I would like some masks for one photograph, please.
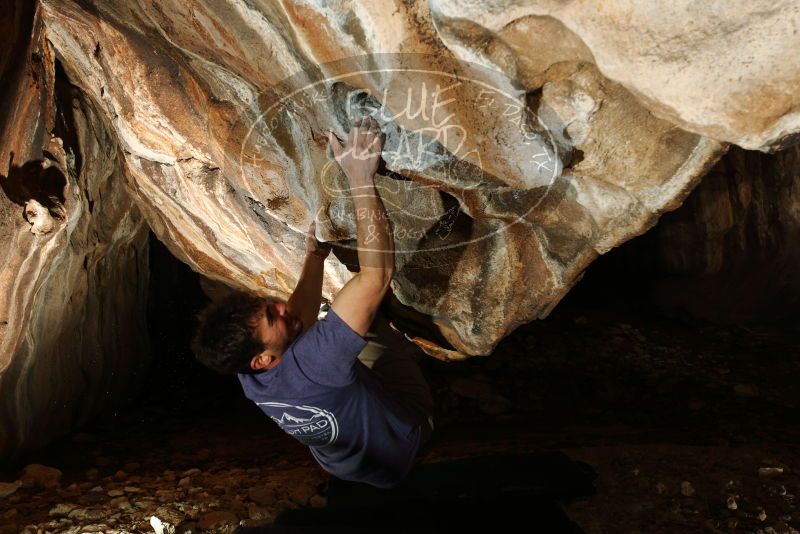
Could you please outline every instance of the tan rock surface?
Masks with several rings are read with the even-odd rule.
[[[800,120],[800,5],[795,0],[736,2],[632,2],[624,1],[494,0],[486,2],[463,0],[430,0],[433,18],[448,47],[465,59],[480,60],[499,67],[524,82],[538,82],[549,68],[557,68],[559,62],[580,60],[595,63],[604,76],[623,85],[652,113],[690,131],[752,150],[773,150],[787,147],[797,139]]]
[[[663,279],[658,282],[657,301],[666,307],[682,309],[715,322],[738,323],[771,317],[792,319],[797,313],[797,296],[800,292],[800,171],[800,144],[774,154],[765,154],[733,147],[712,169],[680,209],[666,215],[658,225],[656,236]]]
[[[31,35],[20,34],[19,58],[34,58],[4,72],[3,110],[12,110],[1,125],[0,204],[0,381],[0,452],[15,449],[20,445],[37,446],[91,417],[102,406],[114,408],[136,389],[148,359],[144,312],[148,276],[147,227],[121,183],[124,170],[119,150],[106,126],[105,118],[96,114],[81,93],[55,80],[54,55],[43,35],[42,19],[36,19]],[[33,221],[28,211],[35,202],[37,219]],[[27,2],[19,2],[15,7],[23,14]],[[47,231],[38,222],[43,218],[48,220]]]
[[[301,231],[317,213],[321,238],[338,241],[355,239],[351,209],[339,170],[325,155],[325,129],[344,135],[348,129],[347,102],[355,90],[364,89],[363,106],[382,107],[386,147],[387,170],[379,185],[394,222],[398,252],[395,292],[402,301],[431,316],[458,352],[483,355],[515,326],[547,314],[596,255],[651,226],[661,211],[676,205],[720,152],[722,146],[654,118],[622,87],[604,79],[592,65],[577,63],[552,74],[538,96],[524,92],[496,74],[467,70],[436,37],[423,5],[375,10],[370,3],[341,4],[325,20],[322,8],[287,4],[256,12],[221,3],[185,10],[174,4],[143,5],[132,11],[112,1],[91,14],[71,3],[43,3],[48,35],[64,66],[65,72],[112,120],[128,165],[129,185],[150,226],[176,256],[207,276],[236,285],[284,294],[292,288],[299,268]],[[270,110],[288,91],[310,85],[322,98],[301,99],[271,115]],[[331,296],[349,276],[340,263],[329,263],[325,291]],[[524,132],[507,113],[510,106],[535,113],[540,120]],[[434,95],[431,88],[450,81],[457,86]],[[287,75],[300,69],[308,73],[278,85]],[[488,97],[482,88],[487,79],[496,88]],[[361,60],[335,61],[349,55],[363,55]],[[411,52],[433,54],[413,57],[394,54]],[[380,70],[372,76],[357,69]],[[298,32],[283,31],[285,23]],[[398,174],[412,182],[397,182]],[[522,282],[530,291],[517,291]]]

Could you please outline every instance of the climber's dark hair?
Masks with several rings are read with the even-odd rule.
[[[255,324],[266,302],[263,297],[236,291],[216,302],[211,303],[197,316],[198,324],[192,342],[192,346],[196,359],[209,368],[221,374],[230,374],[237,373],[254,374],[258,372],[250,367],[251,359],[268,348],[255,335]]]

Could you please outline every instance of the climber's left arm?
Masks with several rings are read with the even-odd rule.
[[[312,223],[306,236],[306,254],[300,277],[296,286],[287,303],[287,312],[301,319],[303,323],[303,331],[307,330],[316,322],[320,307],[323,276],[324,270],[324,262],[330,251],[330,246],[317,242],[315,235],[315,223]]]

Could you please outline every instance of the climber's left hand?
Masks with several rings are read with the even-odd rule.
[[[306,235],[306,254],[312,254],[324,260],[329,254],[331,249],[331,244],[317,241],[315,234],[315,221],[312,222]]]

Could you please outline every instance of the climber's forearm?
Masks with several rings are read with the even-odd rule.
[[[324,258],[312,252],[307,252],[299,280],[287,303],[287,311],[301,319],[303,323],[303,331],[311,327],[317,319],[322,296],[321,297],[324,269]]]
[[[357,234],[358,258],[362,276],[388,286],[394,271],[394,243],[388,217],[382,202],[374,187],[374,176],[349,177],[351,193],[355,211]]]

